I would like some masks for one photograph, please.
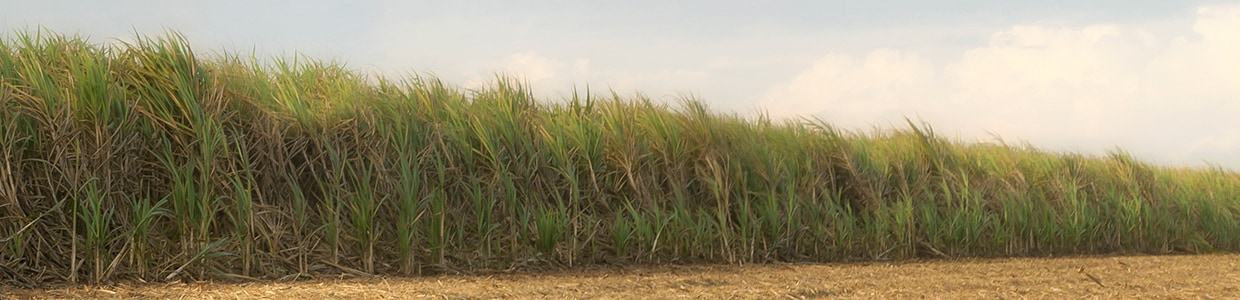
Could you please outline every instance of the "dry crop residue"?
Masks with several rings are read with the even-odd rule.
[[[101,287],[79,287],[43,290],[19,290],[0,288],[0,293],[15,298],[69,298],[284,299],[291,298],[314,299],[541,299],[589,298],[593,299],[676,298],[712,299],[921,298],[1057,299],[1074,298],[1170,298],[1213,299],[1240,297],[1240,255],[1151,256],[1036,259],[1032,258],[878,263],[794,265],[597,267],[552,272],[470,276],[435,276],[411,278],[384,277],[325,280],[286,283],[276,282],[229,284],[218,283],[121,285]]]

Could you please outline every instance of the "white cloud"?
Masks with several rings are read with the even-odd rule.
[[[922,96],[918,94],[937,89],[932,85],[936,76],[934,66],[914,54],[888,49],[878,49],[859,59],[843,55],[829,55],[815,62],[811,68],[796,77],[784,87],[778,88],[770,94],[764,107],[774,116],[802,115],[808,113],[820,113],[831,120],[845,124],[855,125],[881,119],[888,119],[894,114],[914,112],[908,109],[915,105],[914,101]]]
[[[567,67],[567,64],[544,57],[537,54],[532,51],[523,53],[515,54],[510,57],[504,71],[523,78],[534,84],[538,83],[555,76],[557,72]]]
[[[608,71],[592,71],[590,59],[584,58],[562,60],[551,58],[534,51],[526,51],[507,56],[500,65],[505,66],[496,72],[526,82],[537,98],[550,101],[557,101],[569,96],[575,87],[581,93],[588,86],[594,94],[606,94],[609,89],[626,96],[633,92],[657,93],[650,96],[663,100],[668,96],[675,97],[678,93],[671,92],[679,87],[704,85],[712,79],[710,72],[696,69],[664,68],[650,70]],[[480,70],[471,74],[463,87],[471,89],[482,87],[491,83],[494,78],[492,71],[484,71]]]
[[[502,64],[503,68],[496,71],[501,74],[516,79],[528,84],[535,91],[536,96],[544,98],[549,95],[548,92],[562,92],[572,87],[564,85],[581,79],[590,73],[590,63],[588,59],[580,58],[569,62],[550,58],[533,51],[526,51],[508,56]],[[465,88],[478,88],[491,83],[494,78],[493,74],[474,74],[465,84]]]
[[[937,131],[967,138],[985,138],[990,131],[1010,140],[1026,140],[1040,146],[1054,149],[1097,153],[1118,146],[1146,159],[1169,164],[1198,165],[1203,159],[1240,169],[1240,129],[1240,118],[1232,117],[1240,108],[1240,5],[1200,7],[1190,27],[1175,27],[1173,23],[1103,24],[1071,27],[1036,24],[1014,26],[991,35],[988,43],[965,50],[954,57],[932,61],[913,53],[896,49],[877,49],[860,58],[835,54],[826,55],[787,83],[773,88],[761,101],[773,116],[819,115],[836,124],[852,128],[899,123],[904,116],[919,117],[931,123]]]

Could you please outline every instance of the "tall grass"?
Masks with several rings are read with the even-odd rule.
[[[960,143],[940,138],[925,124],[863,132],[843,131],[817,119],[784,121],[716,113],[695,99],[665,105],[642,97],[575,93],[563,102],[538,100],[520,83],[501,76],[486,88],[465,91],[425,76],[371,80],[339,64],[300,57],[270,61],[227,54],[199,56],[175,33],[111,47],[92,44],[81,38],[45,32],[18,33],[0,41],[0,274],[10,283],[31,286],[60,281],[101,283],[119,279],[292,279],[326,275],[488,271],[612,262],[662,263],[885,260],[918,257],[1032,256],[1107,253],[1197,253],[1240,249],[1240,173],[1222,169],[1174,169],[1144,163],[1119,150],[1099,156],[1045,152],[1026,145]]]

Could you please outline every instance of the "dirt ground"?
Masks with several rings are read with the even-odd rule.
[[[13,298],[290,299],[578,299],[790,299],[847,298],[860,299],[887,298],[912,299],[918,298],[1059,299],[1099,298],[1108,299],[1240,299],[1240,255],[1199,255],[1194,256],[1140,256],[1083,258],[920,261],[851,264],[603,267],[574,269],[557,272],[469,276],[432,276],[413,278],[383,277],[324,280],[230,284],[216,283],[179,283],[66,288],[45,290],[16,290],[0,287],[0,295]]]

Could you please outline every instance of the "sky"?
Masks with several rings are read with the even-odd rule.
[[[690,95],[720,112],[766,113],[775,118],[820,117],[844,129],[864,131],[877,127],[902,127],[905,117],[929,123],[939,135],[961,141],[1027,143],[1046,150],[1101,155],[1118,148],[1157,165],[1181,167],[1219,166],[1240,171],[1240,92],[1240,1],[1052,0],[822,1],[589,1],[260,1],[161,1],[151,0],[75,1],[6,1],[0,13],[0,28],[7,34],[44,28],[61,33],[84,35],[99,43],[174,30],[184,35],[196,50],[253,53],[263,58],[296,54],[343,62],[356,70],[389,76],[433,75],[464,88],[479,87],[501,72],[525,79],[537,95],[556,101],[576,88],[627,95],[641,94],[669,103]]]

